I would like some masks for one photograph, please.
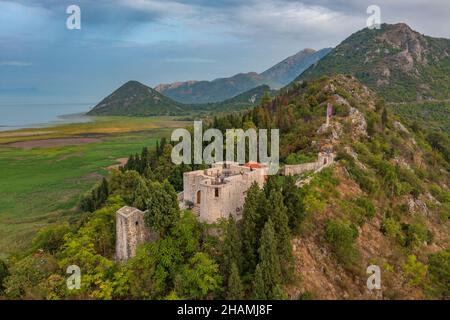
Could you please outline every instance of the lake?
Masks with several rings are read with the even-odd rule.
[[[94,104],[82,103],[78,104],[74,103],[72,104],[26,104],[22,105],[6,104],[0,104],[0,131],[13,130],[27,128],[31,128],[44,127],[59,124],[85,122],[91,121],[91,117],[83,115],[91,109]]]

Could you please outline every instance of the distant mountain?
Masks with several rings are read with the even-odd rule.
[[[161,84],[154,88],[155,90],[179,102],[190,104],[219,102],[230,98],[263,84],[269,85],[273,88],[279,88],[287,84],[293,80],[301,73],[328,53],[332,49],[324,49],[317,51],[310,49],[305,49],[281,62],[260,74],[255,72],[241,73],[228,78],[221,78],[210,81],[196,81],[178,82],[170,84]]]
[[[292,81],[297,77],[309,67],[321,59],[329,53],[333,48],[326,48],[318,51],[316,51],[313,49],[305,49],[292,56],[289,57],[267,70],[260,74],[262,76],[271,83],[276,84],[275,88],[279,88],[288,84]]]
[[[197,111],[238,111],[248,109],[257,106],[266,92],[271,96],[275,95],[276,91],[271,89],[268,85],[261,85],[229,99],[220,102],[203,104],[199,104],[189,105],[189,109]]]
[[[129,81],[104,99],[86,114],[91,115],[117,115],[140,116],[171,115],[178,115],[184,113],[183,105],[164,96],[155,90],[137,81]]]
[[[364,29],[352,35],[335,48],[329,54],[298,77],[297,80],[305,80],[318,78],[324,75],[343,73],[353,75],[363,83],[376,91],[388,101],[407,101],[441,99],[450,99],[450,40],[426,36],[414,31],[405,24],[401,23],[392,25],[383,24],[379,30]]]
[[[264,83],[265,82],[264,78],[254,72],[248,73],[241,73],[228,78],[221,78],[210,81],[192,81],[170,84],[162,84],[156,87],[155,90],[179,102],[188,104],[191,103],[200,103],[219,102],[244,92]]]
[[[166,97],[153,89],[137,81],[129,81],[112,93],[93,108],[87,115],[98,116],[149,116],[172,115],[186,115],[193,112],[208,111],[238,111],[257,106],[266,91],[272,96],[276,92],[266,85],[261,85],[255,88],[249,90],[234,97],[220,102],[201,104],[183,104]]]

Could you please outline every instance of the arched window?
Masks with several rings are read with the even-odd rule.
[[[201,203],[201,191],[197,191],[196,200],[197,200],[196,203],[199,204]]]

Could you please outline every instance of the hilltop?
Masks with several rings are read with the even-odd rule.
[[[110,115],[147,116],[184,114],[183,106],[179,103],[171,99],[164,96],[155,90],[137,81],[129,81],[123,85],[96,105],[92,110],[87,113],[89,115]]]
[[[324,58],[301,74],[296,80],[318,79],[321,75],[342,74],[351,74],[387,100],[396,102],[405,101],[450,99],[450,39],[435,38],[423,35],[413,30],[406,24],[400,23],[398,24],[383,24],[379,30],[363,29],[350,36],[334,49]]]

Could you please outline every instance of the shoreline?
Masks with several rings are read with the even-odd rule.
[[[96,120],[91,116],[86,115],[86,113],[73,113],[69,114],[65,114],[57,116],[57,119],[52,121],[39,123],[32,123],[21,125],[0,125],[0,132],[7,132],[24,130],[29,129],[37,129],[48,128],[60,125],[72,124],[92,122]]]

